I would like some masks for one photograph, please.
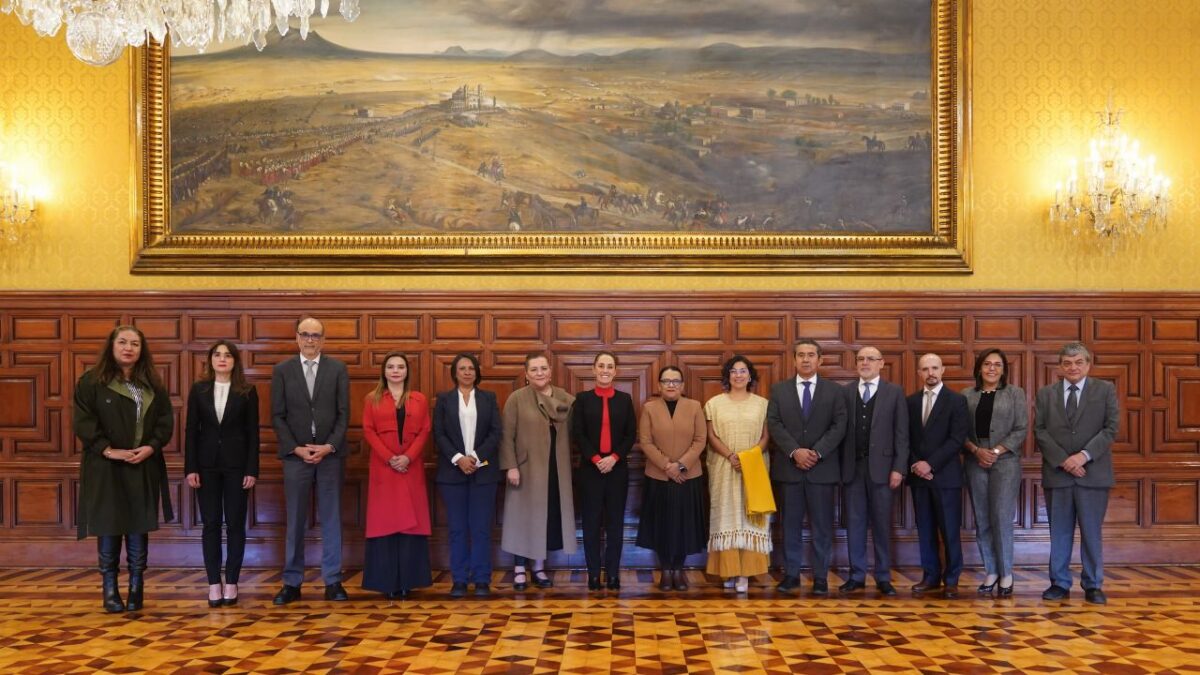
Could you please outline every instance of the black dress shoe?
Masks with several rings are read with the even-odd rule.
[[[944,587],[942,595],[944,599],[955,599],[959,597],[958,586],[955,584],[948,584]]]
[[[688,591],[689,587],[684,570],[680,569],[672,571],[673,578],[672,587],[674,591]]]
[[[233,606],[237,605],[238,601],[237,595],[232,597],[222,597],[222,604],[225,606]]]
[[[1092,588],[1090,589],[1085,589],[1085,601],[1090,604],[1103,605],[1107,605],[1107,599],[1105,593],[1099,588]]]
[[[865,582],[853,580],[849,580],[839,586],[839,593],[845,594],[865,589]]]
[[[674,583],[675,570],[670,570],[662,569],[660,572],[660,580],[657,587],[660,591],[666,592],[672,590]],[[590,586],[590,579],[589,581],[589,588]]]
[[[828,584],[827,580],[814,580],[812,583],[811,594],[815,596],[827,596],[829,592]]]
[[[474,589],[474,597],[488,597],[491,595],[490,586],[485,583],[476,583]]]
[[[601,579],[599,575],[592,575],[588,574],[588,590],[593,591],[598,591],[602,589]]]
[[[463,598],[467,593],[467,584],[464,582],[453,582],[449,595],[452,598]]]
[[[940,588],[942,585],[940,580],[923,579],[918,583],[912,586],[912,593],[919,594]]]
[[[1070,594],[1068,589],[1062,587],[1057,585],[1052,585],[1043,592],[1042,596],[1043,600],[1050,601],[1060,601],[1068,599]]]
[[[208,606],[211,608],[217,608],[221,607],[224,603],[223,598],[219,598],[215,599],[208,599]]]
[[[534,570],[532,581],[535,586],[541,589],[550,588],[554,585],[551,577],[543,570]]]
[[[800,579],[794,576],[785,575],[776,587],[776,591],[787,593],[794,593],[800,588]]]
[[[998,597],[1011,597],[1014,592],[1014,584],[1007,587],[1001,586],[998,587],[997,592]]]
[[[881,581],[876,583],[877,591],[882,595],[892,597],[896,596],[897,592],[893,584],[887,581]]]
[[[410,596],[410,591],[406,590],[401,590],[399,591],[390,592],[385,594],[385,597],[391,600],[407,600]]]
[[[528,588],[527,573],[523,571],[518,573],[514,571],[513,582],[513,587],[514,591],[520,592],[524,591]]]
[[[977,594],[982,595],[991,595],[995,589],[998,582],[994,581],[990,584],[980,584],[977,588]]]
[[[273,599],[273,605],[284,605],[300,599],[301,595],[299,587],[285,584]]]
[[[607,575],[606,588],[611,591],[619,591],[621,587],[620,582],[619,576],[615,575]]]
[[[324,599],[330,601],[347,601],[349,597],[346,591],[340,582],[334,582],[336,583],[326,585],[324,591]]]

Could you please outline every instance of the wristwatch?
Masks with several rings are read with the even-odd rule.
[[[1000,448],[993,447],[991,450],[992,454],[997,456],[1001,453],[999,449]]]

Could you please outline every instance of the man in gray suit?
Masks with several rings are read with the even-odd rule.
[[[832,556],[835,486],[840,481],[839,453],[847,422],[845,398],[841,387],[816,375],[821,362],[821,348],[813,339],[802,338],[796,341],[793,348],[797,377],[777,383],[771,389],[767,413],[767,426],[777,455],[771,463],[771,479],[782,487],[782,528],[785,554],[785,576],[776,588],[783,592],[794,592],[798,587],[803,548],[802,526],[806,510],[810,521],[814,554],[812,560],[813,578],[812,595],[828,595],[827,575]]]
[[[865,589],[867,527],[871,527],[874,545],[876,586],[881,595],[896,596],[890,573],[890,544],[893,494],[901,484],[908,469],[908,417],[904,392],[900,386],[880,379],[884,359],[879,349],[866,345],[857,352],[856,363],[860,378],[844,388],[845,401],[850,418],[842,445],[842,479],[846,495],[848,549],[850,565],[849,579],[838,588],[842,594]]]
[[[321,563],[326,600],[347,600],[348,596],[341,582],[341,520],[340,505],[346,453],[345,439],[349,412],[349,386],[347,369],[343,363],[321,353],[325,340],[324,325],[316,318],[305,316],[298,321],[296,331],[300,355],[277,364],[273,370],[271,389],[273,427],[277,438],[279,455],[282,460],[287,517],[283,587],[274,599],[274,604],[282,605],[299,599],[305,564],[305,540],[312,489],[315,482],[323,548]]]
[[[1050,570],[1051,586],[1042,594],[1045,601],[1067,600],[1073,580],[1069,567],[1077,522],[1080,532],[1083,586],[1087,603],[1107,604],[1103,589],[1102,526],[1114,477],[1111,448],[1119,426],[1119,409],[1115,386],[1108,381],[1087,378],[1093,359],[1083,343],[1074,342],[1066,344],[1059,352],[1060,382],[1039,389],[1035,401],[1035,436],[1043,458],[1042,471],[1051,535]]]

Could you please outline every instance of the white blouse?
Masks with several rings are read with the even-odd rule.
[[[222,421],[224,412],[228,398],[231,383],[225,382],[214,381],[214,405],[218,422]]]
[[[472,390],[469,402],[465,400],[460,389],[458,395],[460,428],[463,438],[465,454],[478,460],[478,456],[475,451],[474,446],[478,416],[476,404],[477,392]],[[452,460],[457,462],[459,454]]]

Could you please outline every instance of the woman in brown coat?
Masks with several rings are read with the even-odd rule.
[[[506,472],[507,489],[505,497],[501,548],[515,556],[513,588],[519,591],[527,589],[526,565],[533,566],[533,583],[540,588],[552,587],[553,582],[543,569],[547,551],[562,550],[569,554],[576,551],[575,518],[573,508],[568,421],[574,396],[551,384],[552,372],[548,356],[534,352],[525,358],[527,386],[513,392],[506,401],[503,414],[503,430],[499,452],[500,469]]]
[[[644,404],[639,425],[639,442],[645,456],[645,487],[637,541],[638,546],[654,550],[659,558],[661,569],[659,590],[687,590],[688,586],[682,569],[686,556],[703,550],[707,539],[707,509],[704,503],[703,468],[699,458],[706,445],[707,427],[703,409],[699,402],[682,396],[684,382],[682,372],[674,366],[665,366],[659,373],[660,397],[648,399]]]

